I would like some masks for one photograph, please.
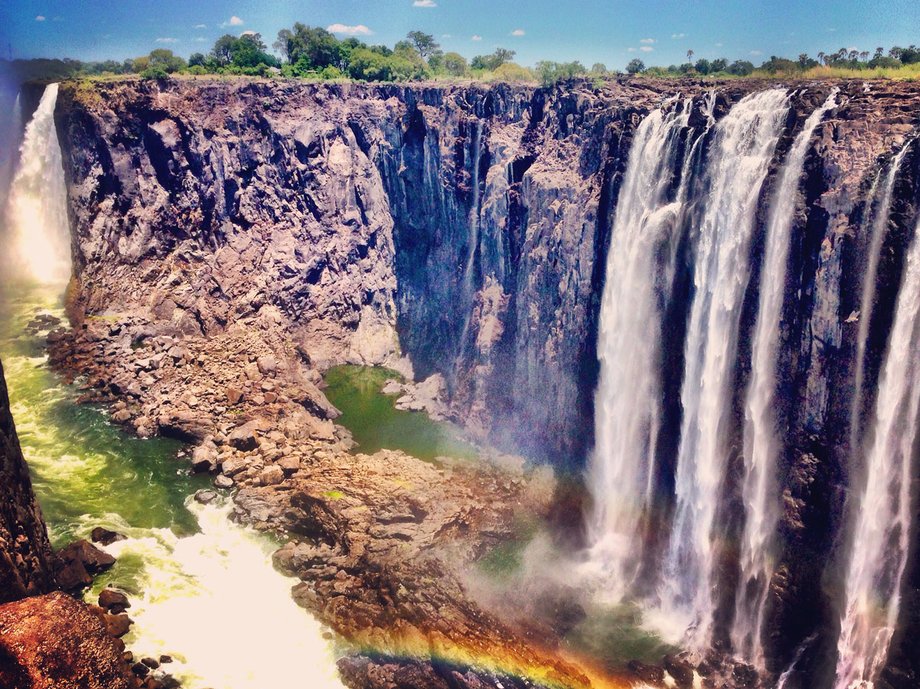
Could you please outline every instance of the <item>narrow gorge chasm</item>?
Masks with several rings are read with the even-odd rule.
[[[7,335],[0,342],[13,404],[0,387],[0,603],[55,589],[51,550],[99,525],[126,536],[103,549],[120,560],[102,584],[131,594],[135,629],[124,639],[140,653],[177,659],[174,674],[189,688],[282,686],[305,653],[323,670],[323,687],[380,688],[733,687],[783,689],[917,689],[920,680],[920,84],[894,81],[655,80],[566,81],[544,89],[519,85],[314,83],[240,78],[120,79],[23,85],[8,111],[18,113],[5,134],[19,152],[2,175],[4,274],[56,287],[42,299],[5,276]],[[354,418],[377,408],[382,387],[399,413],[428,414],[440,434],[460,438],[430,451],[364,440],[392,417]],[[219,653],[200,641],[229,628],[264,637],[274,674],[247,674],[245,645]],[[69,506],[57,500],[74,457],[100,468]],[[95,429],[77,440],[41,430],[66,416]],[[9,410],[17,417],[51,542],[21,457]],[[248,631],[224,608],[257,597]],[[185,630],[162,585],[197,621]],[[93,505],[90,493],[108,490],[125,505]]]

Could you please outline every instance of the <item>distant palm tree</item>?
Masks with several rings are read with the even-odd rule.
[[[826,58],[826,54],[823,52],[819,52],[817,55],[817,58],[820,64],[826,64],[825,62]]]
[[[687,54],[687,59],[688,63],[692,63],[693,61],[694,52],[692,49],[688,49]]]

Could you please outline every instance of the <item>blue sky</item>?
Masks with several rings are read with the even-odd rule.
[[[831,52],[841,47],[872,51],[877,46],[920,44],[920,0],[645,0],[363,0],[234,0],[0,0],[0,49],[5,58],[10,49],[14,57],[72,57],[82,59],[120,59],[145,54],[156,47],[167,47],[184,56],[197,51],[205,52],[222,33],[260,32],[270,45],[279,29],[299,22],[336,29],[341,38],[351,32],[367,42],[391,45],[413,28],[435,34],[444,49],[470,56],[491,52],[497,45],[517,51],[517,62],[530,65],[540,59],[579,60],[588,65],[598,61],[619,69],[635,56],[648,63],[665,65],[683,61],[689,48],[699,57],[761,60],[773,54],[796,57],[799,53]]]

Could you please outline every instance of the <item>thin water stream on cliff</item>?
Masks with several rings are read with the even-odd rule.
[[[89,534],[95,525],[112,529],[128,537],[105,548],[119,559],[112,569],[98,578],[86,598],[93,603],[101,587],[111,584],[129,593],[134,626],[124,640],[137,657],[169,655],[176,661],[165,667],[188,688],[259,689],[278,686],[340,687],[330,636],[317,621],[295,605],[289,594],[294,580],[275,572],[270,558],[277,542],[228,520],[230,505],[226,495],[206,507],[191,500],[191,493],[207,484],[207,477],[195,477],[178,457],[182,445],[165,439],[139,440],[110,424],[102,411],[77,403],[78,389],[65,384],[49,367],[42,348],[44,331],[64,316],[62,301],[64,273],[61,269],[61,234],[67,232],[62,171],[53,116],[57,85],[51,85],[26,131],[19,168],[10,193],[7,218],[17,272],[30,279],[12,285],[6,270],[0,309],[0,348],[20,441],[53,542],[58,546]],[[28,326],[38,314],[47,317],[38,325]]]

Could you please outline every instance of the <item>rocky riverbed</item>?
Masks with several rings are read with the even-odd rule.
[[[424,660],[432,655],[443,659],[450,671],[481,663],[499,673],[576,687],[586,683],[584,672],[552,651],[553,635],[530,641],[521,630],[487,612],[466,592],[459,573],[496,545],[513,537],[517,520],[547,515],[553,505],[553,472],[524,470],[523,462],[431,464],[397,451],[384,450],[371,455],[353,453],[348,431],[334,423],[337,412],[319,389],[322,382],[291,343],[268,306],[252,319],[235,323],[218,337],[180,335],[173,326],[110,313],[104,318],[87,318],[74,330],[57,329],[48,336],[51,362],[80,385],[83,402],[106,403],[113,420],[142,435],[165,433],[194,443],[188,457],[193,470],[213,473],[215,486],[234,490],[234,518],[260,529],[278,532],[290,540],[275,554],[277,568],[302,580],[292,591],[293,597],[355,646],[374,650],[375,654],[342,662],[343,675],[357,687],[379,685],[359,678],[384,672],[425,676],[440,669]]]

